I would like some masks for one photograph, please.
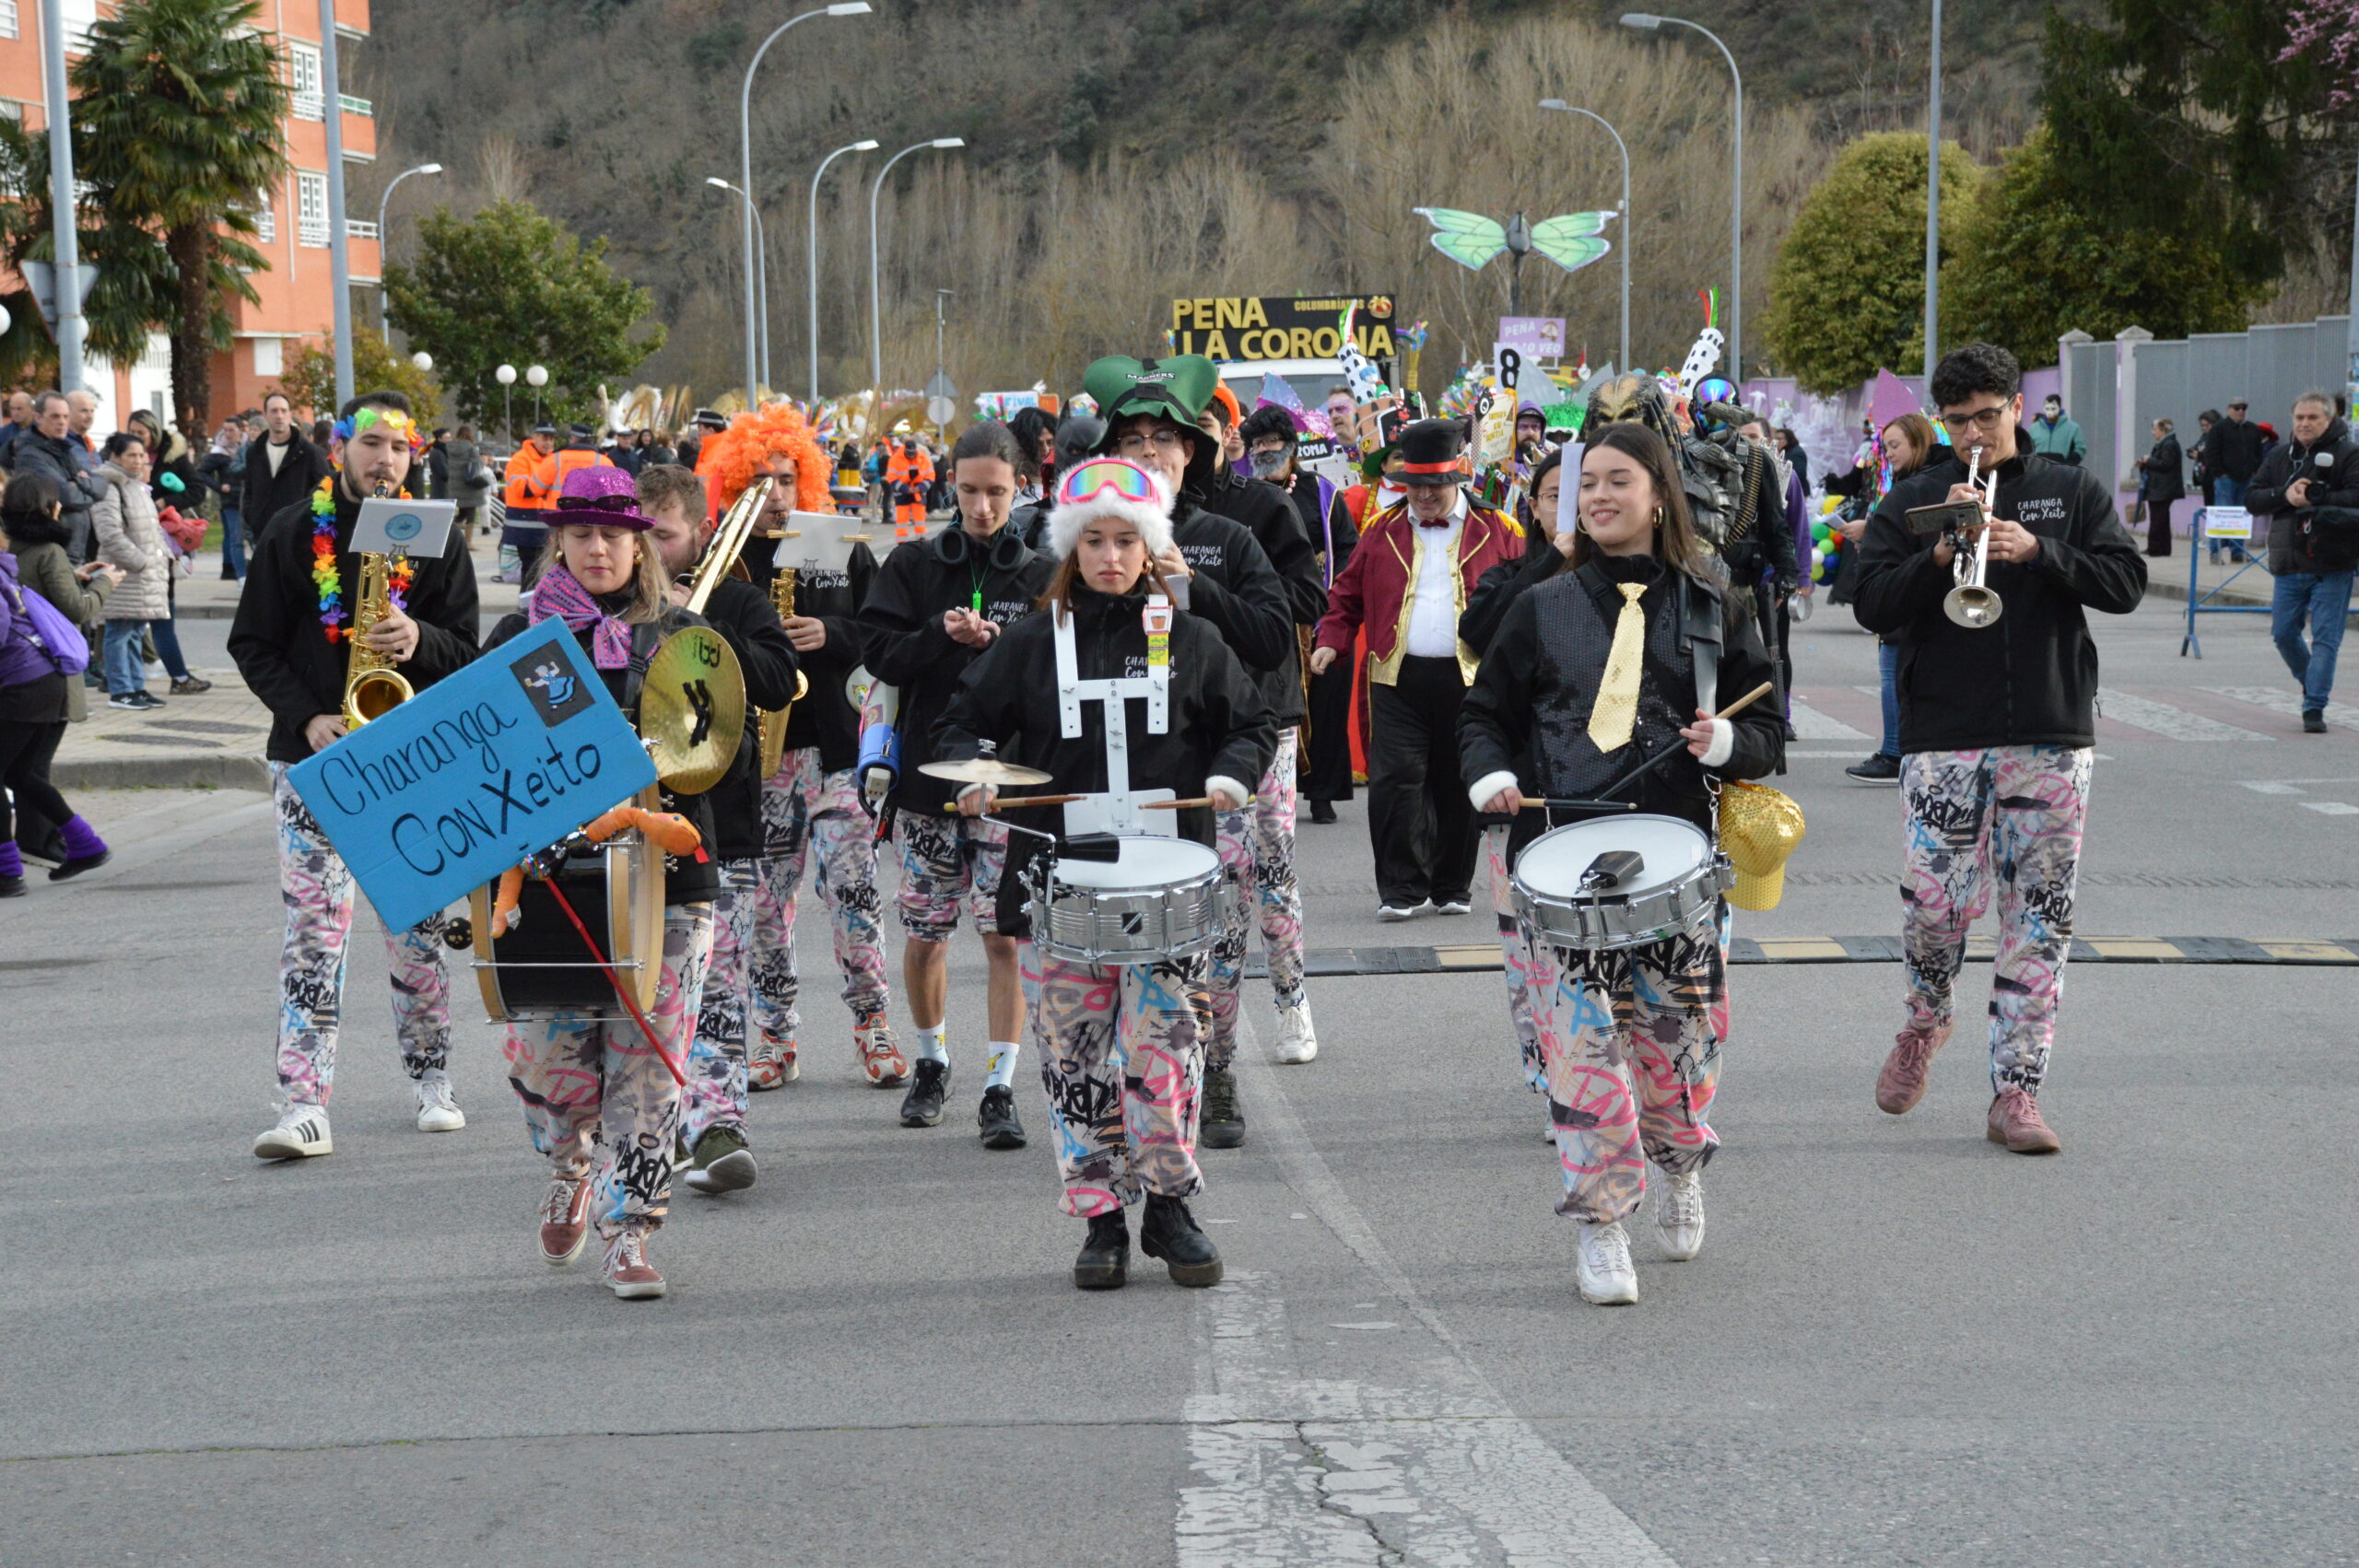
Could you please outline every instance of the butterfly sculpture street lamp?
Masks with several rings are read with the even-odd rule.
[[[1570,273],[1603,257],[1613,247],[1601,236],[1606,224],[1618,215],[1610,211],[1567,214],[1531,224],[1520,210],[1505,225],[1485,215],[1436,207],[1412,209],[1434,226],[1430,240],[1437,250],[1471,270],[1479,270],[1502,252],[1511,254],[1509,316],[1521,316],[1520,270],[1524,254],[1536,252]]]

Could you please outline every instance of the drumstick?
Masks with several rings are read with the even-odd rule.
[[[1604,798],[1615,795],[1685,749],[1687,743],[1683,738],[1671,743],[1598,793]],[[1712,716],[1716,720],[1731,718],[1774,690],[1773,683],[1765,682]]]
[[[1191,809],[1214,807],[1215,802],[1211,796],[1201,797],[1158,802],[1141,802],[1138,809],[1144,810],[1170,810]],[[1250,804],[1258,797],[1249,797],[1245,803]]]
[[[993,813],[1030,806],[1043,806],[1075,802],[1086,799],[1086,795],[1072,793],[1019,797],[1005,797],[995,799],[986,810]],[[945,802],[943,810],[956,813],[960,810],[959,802]]]

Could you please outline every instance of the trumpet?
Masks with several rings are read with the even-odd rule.
[[[347,674],[341,710],[347,731],[356,730],[416,695],[411,683],[396,670],[393,658],[369,646],[364,639],[391,609],[391,556],[378,553],[363,553],[358,597],[348,636]],[[381,483],[374,489],[378,497],[392,494],[391,486]]]
[[[1988,627],[1999,619],[2004,608],[2000,595],[1986,585],[1989,544],[1988,524],[1995,507],[1997,478],[1995,470],[1986,479],[1978,475],[1979,448],[1970,451],[1966,485],[1976,491],[1983,522],[1970,549],[1961,544],[1954,546],[1954,568],[1955,585],[1943,598],[1943,611],[1951,622],[1972,630]]]

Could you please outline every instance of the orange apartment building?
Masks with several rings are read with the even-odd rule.
[[[334,301],[329,238],[325,112],[340,112],[347,182],[348,263],[354,284],[374,285],[381,266],[376,226],[348,196],[354,166],[376,158],[375,128],[369,101],[347,94],[333,108],[323,102],[319,6],[315,0],[261,0],[259,25],[279,36],[294,99],[284,130],[290,167],[262,209],[257,244],[268,265],[252,277],[261,302],[232,301],[233,343],[229,352],[216,357],[212,373],[214,418],[258,405],[300,343],[331,334]],[[37,131],[45,123],[40,0],[0,0],[0,111]],[[115,365],[93,357],[87,367],[88,385],[101,402],[98,429],[113,430],[132,408],[147,407],[171,420],[167,339],[158,334],[136,365]],[[351,46],[369,37],[369,0],[334,0],[342,78],[351,80]],[[99,0],[62,0],[69,66],[88,23],[116,8]],[[183,432],[199,444],[210,432]]]

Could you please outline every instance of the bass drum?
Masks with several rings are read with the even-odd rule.
[[[469,895],[475,973],[488,1017],[492,1022],[523,1022],[564,1016],[574,1019],[626,1019],[630,1016],[599,962],[545,882],[527,876],[521,888],[518,925],[497,939],[491,935],[491,886],[480,887]],[[660,983],[663,936],[663,859],[660,848],[636,830],[628,830],[595,848],[572,854],[554,880],[641,1010],[652,1008]],[[662,809],[655,790],[650,789],[634,802],[651,812]]]

